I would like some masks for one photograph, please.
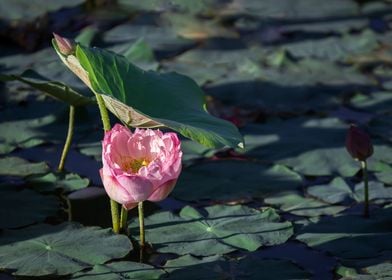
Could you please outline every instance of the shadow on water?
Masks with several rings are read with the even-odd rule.
[[[206,92],[220,100],[229,104],[235,104],[238,106],[244,106],[263,110],[267,112],[301,112],[322,110],[329,109],[336,107],[339,99],[342,99],[348,93],[352,93],[356,91],[365,92],[371,91],[374,87],[370,85],[357,84],[325,85],[305,85],[300,86],[290,85],[282,85],[271,82],[252,80],[246,81],[230,82],[220,85],[210,85],[206,87]]]
[[[298,240],[305,243],[312,248],[321,251],[327,252],[337,257],[344,264],[350,266],[360,267],[378,264],[390,258],[392,254],[392,248],[390,240],[392,236],[392,227],[391,222],[392,212],[392,208],[381,208],[372,210],[370,218],[365,218],[359,214],[345,214],[334,216],[324,217],[318,222],[303,226],[299,231],[297,237]]]

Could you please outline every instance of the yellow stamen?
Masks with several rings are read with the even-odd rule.
[[[142,168],[144,166],[148,166],[149,163],[150,162],[145,159],[135,159],[128,157],[123,157],[120,164],[122,169],[130,173],[137,173],[141,167]]]

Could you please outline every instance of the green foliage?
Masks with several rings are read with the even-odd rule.
[[[73,275],[70,279],[91,280],[119,280],[123,279],[140,280],[146,280],[161,279],[161,276],[165,274],[164,270],[157,269],[152,266],[142,263],[121,261],[102,265],[95,265],[92,270],[85,272],[80,272]]]
[[[76,55],[82,66],[88,73],[92,86],[97,93],[106,95],[111,97],[110,101],[106,99],[107,106],[119,119],[131,126],[149,126],[149,122],[153,121],[152,126],[163,125],[172,129],[191,139],[209,147],[222,146],[239,147],[243,146],[242,138],[235,126],[227,122],[209,115],[205,109],[202,90],[188,77],[174,73],[161,74],[150,71],[146,72],[130,63],[122,56],[100,49],[93,49],[77,45]],[[132,119],[129,114],[133,111],[142,115],[143,120]],[[120,102],[114,103],[113,98]]]
[[[3,233],[0,242],[1,249],[0,254],[0,269],[13,269],[15,275],[32,276],[61,275],[67,275],[93,266],[98,264],[102,264],[112,259],[124,257],[132,248],[131,242],[124,236],[115,235],[108,229],[101,229],[97,227],[82,227],[81,225],[69,223],[65,223],[57,226],[43,225],[37,225],[21,230],[10,230]]]
[[[196,209],[189,206],[184,207],[178,215],[168,212],[160,212],[146,218],[146,239],[160,252],[167,252],[181,254],[187,254],[191,253],[198,256],[207,256],[217,254],[222,254],[234,251],[238,249],[243,249],[249,251],[254,251],[263,246],[270,246],[284,243],[293,234],[293,229],[290,222],[281,222],[279,216],[274,209],[268,208],[261,211],[243,206],[227,206],[215,205],[203,209],[206,214],[204,215]],[[137,222],[133,221],[130,227],[131,231],[136,233],[138,229]]]
[[[59,82],[53,81],[41,75],[33,70],[28,70],[19,75],[8,75],[0,74],[0,81],[12,81],[16,80],[22,82],[35,88],[50,96],[69,104],[69,105],[80,106],[90,104],[94,104],[94,100],[79,93],[63,83]]]
[[[31,175],[48,173],[49,168],[45,162],[37,163],[31,163],[21,158],[17,157],[5,157],[0,159],[0,175],[16,176],[25,177]]]

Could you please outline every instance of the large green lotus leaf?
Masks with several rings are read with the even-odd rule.
[[[165,268],[169,273],[168,279],[185,279],[194,280],[225,279],[251,279],[258,280],[262,275],[262,279],[270,280],[281,279],[309,279],[310,274],[299,268],[298,266],[291,262],[286,260],[274,260],[246,257],[238,260],[226,261],[221,257],[217,256],[208,257],[201,259],[196,258],[189,255],[186,255],[179,258],[167,261]]]
[[[32,163],[18,157],[5,157],[0,159],[0,175],[7,176],[16,176],[25,177],[31,175],[40,174],[44,174],[48,172],[49,168],[47,164],[43,162],[37,163]]]
[[[67,193],[87,187],[89,184],[89,179],[85,178],[81,178],[79,175],[74,173],[64,174],[49,173],[44,175],[31,177],[27,178],[28,186],[33,188],[38,191],[43,192],[52,192],[57,189],[60,189]]]
[[[301,196],[298,192],[287,192],[281,194],[270,196],[265,199],[264,202],[271,205],[275,205],[279,206],[282,211],[288,212],[299,216],[314,217],[325,215],[334,215],[346,209],[346,207],[342,206],[335,205],[331,205],[315,199]]]
[[[70,279],[81,280],[122,280],[126,279],[133,280],[144,280],[163,279],[161,278],[165,273],[163,270],[157,269],[152,266],[146,264],[133,262],[122,261],[101,265],[95,265],[92,270],[85,272],[79,272],[73,275]]]
[[[294,190],[302,184],[301,176],[282,165],[268,165],[250,161],[236,160],[217,160],[194,165],[184,170],[181,175],[173,194],[177,198],[185,200],[195,200],[210,199],[222,201],[244,199],[254,197],[264,197],[268,194],[281,192],[289,190]]]
[[[116,235],[112,233],[110,229],[103,229],[96,227],[83,227],[78,224],[68,223],[64,223],[56,226],[44,225],[37,225],[21,230],[12,230],[4,231],[0,240],[0,268],[16,270],[14,274],[24,276],[67,275],[98,264],[102,264],[112,259],[124,257],[132,249],[132,245],[129,239],[122,235]]]
[[[56,198],[52,196],[44,196],[28,189],[19,191],[14,190],[7,188],[0,188],[0,228],[12,228],[24,226],[37,222],[40,222],[49,216],[55,216],[60,206]]]
[[[370,218],[365,218],[360,215],[341,215],[333,217],[326,217],[317,222],[303,227],[298,234],[297,239],[305,243],[309,246],[315,249],[327,251],[344,260],[345,263],[366,257],[370,259],[382,256],[385,253],[392,250],[392,244],[390,241],[392,234],[392,229],[390,219],[392,212],[392,208],[385,208],[371,211]]]
[[[187,77],[176,73],[161,74],[151,71],[146,72],[128,62],[125,57],[103,50],[95,48],[89,48],[78,45],[76,51],[76,55],[82,67],[87,71],[93,88],[96,92],[110,97],[105,101],[111,111],[124,122],[132,126],[158,126],[162,125],[170,128],[189,138],[209,147],[222,146],[239,147],[243,146],[242,138],[235,126],[228,122],[209,115],[205,108],[203,92],[194,81]],[[139,123],[133,119],[129,119],[129,115],[132,111],[142,115],[149,121]]]
[[[205,215],[194,208],[187,206],[182,209],[178,215],[168,212],[160,212],[147,217],[145,222],[146,226],[146,239],[160,252],[169,252],[179,254],[186,254],[191,253],[194,255],[205,256],[228,253],[240,249],[251,251],[255,251],[262,246],[269,246],[284,243],[293,233],[292,223],[288,222],[281,222],[281,218],[276,213],[274,209],[268,208],[263,211],[257,210],[243,206],[230,206],[217,205],[204,208]],[[138,231],[138,225],[137,221],[133,221],[130,226],[131,231],[135,236]]]
[[[31,86],[34,88],[39,90],[50,96],[67,103],[71,105],[78,106],[95,103],[94,99],[89,98],[84,96],[68,86],[60,82],[53,81],[41,75],[33,70],[28,70],[19,75],[7,74],[9,75],[0,74],[0,81],[19,81]]]
[[[358,202],[364,201],[364,184],[362,183],[356,185],[353,189],[345,182],[343,178],[337,177],[328,184],[320,185],[313,186],[308,188],[307,191],[310,195],[328,203],[342,203],[349,199],[354,200]],[[392,199],[392,188],[385,187],[382,183],[374,181],[369,181],[369,200],[379,200]]]

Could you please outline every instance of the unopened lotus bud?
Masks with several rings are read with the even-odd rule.
[[[356,126],[355,125],[351,125],[347,134],[346,141],[346,148],[347,150],[353,158],[360,161],[364,161],[368,158],[373,154],[373,146],[371,142],[371,140],[368,134],[360,129]]]
[[[69,55],[73,54],[75,50],[75,43],[71,40],[60,36],[55,33],[53,33],[58,49],[62,55],[68,56]]]

